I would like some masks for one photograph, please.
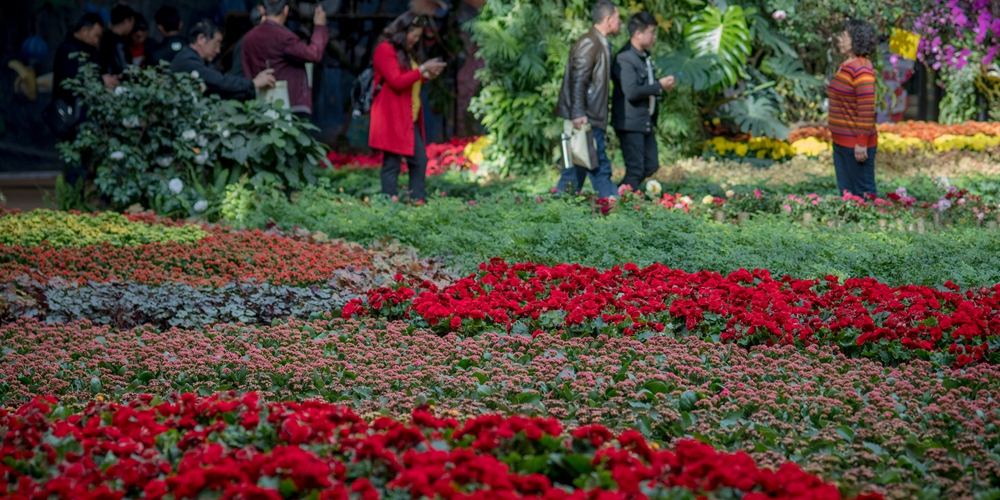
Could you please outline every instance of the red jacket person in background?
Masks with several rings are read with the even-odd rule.
[[[329,38],[326,15],[321,6],[317,6],[314,18],[314,28],[309,44],[303,43],[296,34],[285,26],[289,11],[287,0],[264,0],[265,13],[264,22],[247,33],[243,40],[241,51],[241,62],[245,79],[252,79],[262,71],[269,68],[273,69],[276,80],[287,81],[291,110],[301,115],[310,115],[312,108],[312,92],[305,68],[307,62],[318,63],[322,57]]]
[[[421,91],[423,83],[440,75],[447,64],[436,60],[419,63],[418,43],[423,35],[425,19],[411,12],[407,12],[394,20],[385,30],[373,56],[375,97],[372,101],[369,146],[384,153],[381,180],[382,193],[388,196],[396,196],[399,175],[403,156],[407,161],[410,175],[409,186],[411,201],[421,201],[425,199],[426,156]]]

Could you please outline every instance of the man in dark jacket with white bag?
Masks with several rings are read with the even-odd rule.
[[[656,80],[649,52],[655,44],[657,24],[655,18],[647,12],[640,12],[629,18],[628,27],[631,36],[630,43],[619,52],[612,68],[612,78],[614,85],[612,104],[612,124],[620,141],[627,173],[621,183],[637,191],[644,190],[642,183],[656,172],[659,167],[655,128],[657,113],[657,102],[661,93],[673,89],[676,83],[673,75]]]
[[[605,139],[608,122],[608,111],[612,50],[607,37],[619,33],[621,21],[618,8],[608,0],[597,0],[592,10],[594,27],[577,41],[572,47],[555,113],[559,117],[572,121],[573,127],[578,130],[591,126],[596,141],[597,165],[592,165],[590,170],[578,165],[563,170],[557,186],[558,191],[568,190],[571,184],[575,191],[581,190],[588,173],[594,189],[602,199],[617,195],[617,188],[611,180],[611,165],[605,150]]]

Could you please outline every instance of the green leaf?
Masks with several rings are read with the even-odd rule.
[[[845,425],[841,425],[836,428],[836,433],[842,438],[852,444],[854,440],[854,431],[849,427]]]
[[[103,389],[103,385],[101,381],[98,377],[93,377],[90,381],[89,386],[91,393],[96,394],[100,393]]]
[[[743,72],[743,68],[751,49],[751,38],[744,11],[740,6],[730,5],[723,11],[713,6],[706,6],[684,29],[685,40],[696,56],[714,56],[718,58],[717,68],[724,75],[723,84],[727,86],[736,84]]]
[[[774,104],[766,97],[748,96],[741,100],[733,101],[730,105],[733,111],[728,117],[736,122],[740,127],[741,131],[759,137],[772,137],[778,139],[785,139],[791,130],[777,118],[778,111]]]
[[[695,409],[695,406],[699,399],[698,394],[693,391],[688,390],[681,394],[679,407],[681,411],[689,412]]]

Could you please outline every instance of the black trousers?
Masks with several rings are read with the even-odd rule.
[[[409,173],[409,198],[413,201],[426,200],[425,192],[427,159],[426,151],[419,125],[415,124],[414,129],[415,136],[414,141],[414,152],[413,156],[406,157]],[[403,156],[395,153],[384,152],[384,157],[381,172],[381,179],[382,193],[388,196],[397,196],[398,182]]]
[[[620,184],[630,186],[636,191],[645,191],[644,181],[655,174],[659,167],[656,137],[654,132],[618,132],[626,169],[625,176]]]

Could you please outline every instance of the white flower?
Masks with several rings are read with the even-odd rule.
[[[899,186],[895,192],[898,196],[902,197],[906,197],[907,195],[907,190],[904,186]]]
[[[936,179],[938,187],[942,189],[947,189],[951,186],[949,180],[946,176],[941,176]]]
[[[123,118],[122,125],[127,128],[137,128],[140,124],[138,117],[129,117],[127,118]]]
[[[115,88],[114,93],[115,96],[119,96],[125,93],[129,90],[128,88],[122,85],[119,85],[119,86]]]
[[[196,164],[201,165],[205,164],[206,163],[208,158],[208,154],[204,152],[203,153],[196,155],[195,159]]]
[[[110,159],[116,161],[122,160],[125,156],[124,152],[118,151],[114,152],[110,154]]]
[[[204,147],[208,144],[208,139],[202,135],[197,136],[197,143],[199,147]]]
[[[225,139],[227,139],[231,136],[230,131],[226,130],[225,129],[222,133],[222,137]]]
[[[205,200],[200,200],[194,204],[193,208],[195,212],[204,212],[208,207],[208,202]]]
[[[188,130],[182,133],[182,138],[185,140],[189,141],[193,140],[197,137],[197,133],[193,130]]]
[[[173,117],[177,117],[179,114],[179,110],[176,108],[175,107],[172,111],[172,115]]]
[[[788,13],[784,10],[778,10],[772,13],[772,18],[776,20],[782,20],[786,18]]]
[[[168,186],[169,190],[174,194],[180,194],[184,187],[183,181],[178,178],[174,178],[169,181]]]
[[[265,116],[274,120],[280,119],[280,115],[275,110],[271,109],[268,110],[268,111],[264,113],[264,117]]]
[[[952,207],[952,202],[945,198],[941,198],[937,204],[937,206],[938,210],[943,212],[944,211]]]
[[[654,196],[660,194],[662,191],[662,185],[658,181],[654,180],[649,180],[646,185],[646,192]]]
[[[191,77],[194,78],[199,78],[200,75],[197,70],[195,70],[191,72]]]
[[[157,160],[157,164],[162,167],[165,168],[170,166],[173,162],[173,158],[171,157],[162,157]]]

